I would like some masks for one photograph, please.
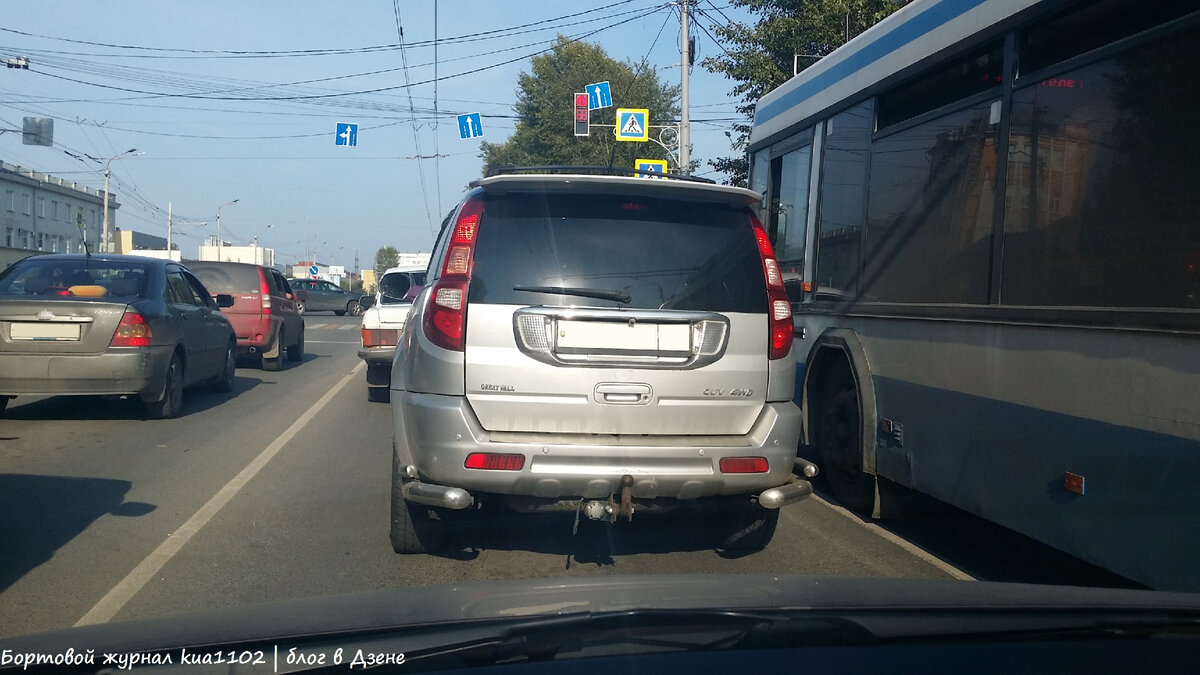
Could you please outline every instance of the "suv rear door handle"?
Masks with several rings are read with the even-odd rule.
[[[594,391],[594,398],[598,403],[628,405],[646,405],[652,400],[652,389],[650,385],[642,383],[598,383]]]

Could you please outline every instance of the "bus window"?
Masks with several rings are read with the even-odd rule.
[[[990,102],[919,124],[874,142],[872,149],[865,264],[862,292],[864,300],[888,302],[987,304],[997,167],[996,124],[990,123]]]
[[[1014,91],[1004,227],[1001,302],[1019,305],[1200,309],[1200,275],[1196,274],[1197,224],[1200,220],[1200,164],[1200,131],[1189,103],[1200,100],[1200,83],[1192,74],[1200,70],[1200,29],[1193,27],[1149,48],[1140,48],[1082,68],[1056,74]]]
[[[873,127],[873,98],[827,120],[825,147],[820,188],[819,224],[815,281],[819,292],[826,298],[852,300],[856,298],[866,191],[867,165]]]

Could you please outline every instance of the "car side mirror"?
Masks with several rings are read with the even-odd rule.
[[[218,307],[223,308],[228,308],[234,306],[234,297],[230,294],[221,293],[214,296]]]
[[[364,295],[360,297],[358,302],[359,306],[364,310],[368,309],[375,305],[375,297],[368,295]]]

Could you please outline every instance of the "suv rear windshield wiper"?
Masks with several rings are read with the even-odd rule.
[[[612,300],[624,303],[630,303],[632,298],[628,293],[617,290],[583,288],[581,287],[515,285],[512,290],[562,295],[570,295]]]

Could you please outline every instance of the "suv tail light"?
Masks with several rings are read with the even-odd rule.
[[[767,287],[769,303],[769,329],[770,341],[769,358],[772,360],[784,358],[789,354],[794,332],[790,301],[785,290],[780,269],[768,236],[761,223],[754,214],[749,214],[762,261],[765,282]]]
[[[110,342],[110,347],[143,347],[150,346],[152,335],[151,327],[140,313],[131,308],[127,308],[118,325]]]
[[[439,278],[429,293],[424,314],[423,329],[426,337],[441,348],[463,352],[464,346],[467,296],[470,283],[474,248],[483,207],[482,197],[474,197],[467,200],[460,210],[442,264]]]
[[[271,314],[271,293],[268,281],[266,277],[266,273],[261,267],[258,270],[260,284],[259,285],[259,290],[261,298],[262,308],[262,314]]]

